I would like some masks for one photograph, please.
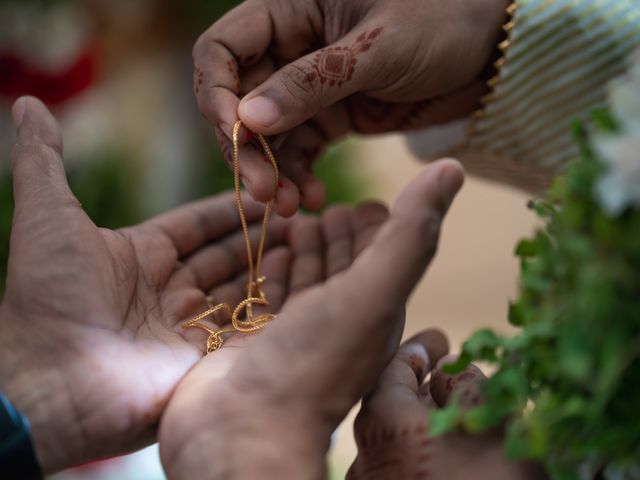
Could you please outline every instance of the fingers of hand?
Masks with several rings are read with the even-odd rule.
[[[456,375],[451,375],[447,374],[442,371],[443,366],[454,361],[457,358],[452,356],[441,359],[431,378],[430,389],[433,398],[439,406],[444,406],[453,399],[456,399],[462,407],[469,408],[480,405],[483,401],[482,387],[486,377],[478,367],[472,364],[462,372]]]
[[[444,160],[431,165],[408,186],[397,199],[389,219],[380,230],[371,244],[359,257],[346,275],[333,285],[330,294],[336,304],[345,306],[353,317],[353,311],[367,313],[363,317],[364,324],[354,321],[349,323],[354,329],[371,328],[400,308],[430,262],[436,249],[441,221],[463,181],[462,169],[456,161]]]
[[[444,334],[436,329],[428,329],[416,335],[402,344],[391,363],[382,373],[375,392],[381,394],[385,394],[398,387],[405,387],[411,390],[414,394],[418,395],[420,386],[427,375],[437,363],[448,351],[448,341]]]
[[[182,206],[153,218],[142,225],[146,228],[160,229],[171,240],[177,251],[180,259],[187,256],[210,242],[217,240],[236,231],[240,228],[240,221],[237,211],[235,192],[230,192]],[[246,193],[241,195],[247,221],[252,223],[262,218],[264,211],[264,205],[253,200]]]
[[[355,258],[361,254],[372,242],[380,229],[389,218],[389,210],[383,204],[372,202],[360,204],[356,209],[353,216],[353,224],[352,229],[354,233],[353,256]]]
[[[292,131],[288,136],[284,144],[276,152],[282,172],[299,188],[301,196],[301,202],[304,207],[312,210],[316,210],[322,207],[325,201],[325,189],[322,183],[312,172],[313,164],[321,154],[328,141],[318,129],[308,123],[300,126]]]
[[[233,126],[237,119],[237,109],[240,91],[239,66],[251,64],[260,58],[271,43],[272,35],[268,10],[255,2],[243,2],[211,26],[197,41],[193,50],[193,58],[195,67],[194,86],[200,111],[213,125],[221,127],[230,140]]]
[[[256,200],[265,203],[273,199],[275,211],[281,216],[286,218],[292,216],[297,211],[300,201],[300,193],[297,186],[284,174],[280,174],[277,182],[274,168],[266,154],[262,151],[262,147],[251,142],[240,146],[238,152],[238,163],[241,180],[250,195]],[[216,135],[224,158],[232,170],[233,168],[234,156],[232,143],[220,128],[216,128]]]
[[[266,154],[253,144],[247,144],[239,147],[238,152],[238,167],[241,180],[244,184],[251,196],[256,200],[264,203],[274,198],[277,188],[276,176],[273,167],[266,156]],[[219,127],[215,131],[217,140],[224,159],[233,172],[234,167],[234,153],[233,144]]]
[[[289,244],[294,256],[291,273],[290,290],[290,294],[295,294],[321,282],[324,278],[324,257],[325,247],[321,223],[317,217],[301,216],[293,220],[289,233]]]
[[[258,305],[254,310],[257,315],[267,312],[277,314],[286,300],[289,294],[292,262],[295,254],[287,247],[282,246],[271,250],[265,254],[262,266],[262,274],[266,277],[266,281],[263,286],[264,291],[269,304],[263,307]]]
[[[342,205],[334,205],[327,210],[321,218],[323,233],[327,247],[326,252],[326,262],[325,269],[326,277],[330,278],[339,273],[345,270],[351,266],[353,259],[353,241],[352,218],[352,211],[349,207]]]
[[[339,102],[329,107],[322,109],[315,117],[290,131],[281,135],[280,138],[285,137],[280,145],[276,145],[278,138],[272,144],[277,147],[276,155],[284,175],[291,179],[296,185],[300,191],[302,205],[307,209],[316,210],[324,206],[326,194],[324,185],[314,174],[314,164],[321,156],[330,142],[345,135],[350,130],[351,126],[347,111],[343,103]]]
[[[240,231],[235,231],[230,235],[217,242],[199,250],[185,260],[184,266],[191,274],[197,288],[201,290],[208,290],[240,273],[247,265],[247,258],[244,234]],[[285,242],[287,233],[287,223],[280,219],[274,219],[269,226],[265,244],[265,250],[281,245]],[[249,232],[254,256],[261,234],[262,226],[259,221],[250,226]]]
[[[380,227],[388,218],[388,211],[385,206],[375,203],[364,203],[354,210],[342,205],[335,205],[328,209],[322,217],[324,235],[327,246],[326,261],[326,277],[329,278],[349,268],[354,260],[366,246],[370,243]]]

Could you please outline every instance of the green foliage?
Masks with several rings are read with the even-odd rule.
[[[441,434],[461,426],[473,432],[482,431],[506,421],[506,450],[510,457],[536,459],[543,462],[554,479],[578,479],[580,469],[588,468],[590,478],[600,471],[640,465],[640,418],[636,410],[640,405],[640,211],[630,208],[616,219],[606,215],[594,199],[594,185],[604,168],[589,144],[589,134],[583,126],[576,124],[574,132],[582,154],[557,180],[545,198],[532,206],[546,227],[517,245],[516,251],[521,263],[520,298],[510,306],[509,320],[522,330],[510,339],[486,330],[477,331],[465,344],[459,361],[448,368],[451,373],[461,371],[472,361],[490,362],[497,370],[485,384],[486,405],[463,412],[456,403],[432,416],[434,431]],[[593,123],[600,132],[615,131],[615,120],[600,110],[593,115]]]
[[[203,32],[222,15],[243,1],[241,0],[188,0],[183,2],[172,2],[171,4],[181,15],[188,23],[187,28],[199,34]]]
[[[83,208],[96,224],[101,227],[113,229],[131,225],[142,220],[143,214],[140,200],[137,195],[141,175],[137,168],[136,162],[123,153],[107,151],[93,157],[90,162],[85,162],[74,168],[69,168],[68,177],[70,187],[81,203]]]

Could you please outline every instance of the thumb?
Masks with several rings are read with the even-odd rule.
[[[281,68],[257,88],[244,97],[238,108],[238,114],[243,123],[251,130],[264,135],[275,135],[296,127],[315,115],[322,109],[364,88],[372,89],[371,79],[376,73],[374,62],[378,41],[384,34],[384,27],[356,30],[343,38],[337,43],[307,55]]]
[[[435,255],[439,237],[441,224],[454,198],[462,185],[464,178],[462,167],[454,160],[441,160],[429,166],[405,188],[395,202],[389,219],[381,229],[373,242],[354,263],[353,267],[340,280],[345,284],[336,288],[336,295],[348,294],[352,305],[356,311],[384,313],[390,314],[406,302],[408,297]],[[368,315],[373,321],[381,315]],[[348,288],[349,285],[358,285],[358,288]]]
[[[69,189],[62,160],[62,136],[57,122],[42,102],[34,97],[21,97],[13,104],[12,115],[18,130],[17,139],[12,152],[12,166],[15,207],[17,216],[26,213],[33,215],[53,211],[66,204],[80,205]]]

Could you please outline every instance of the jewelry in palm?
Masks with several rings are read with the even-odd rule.
[[[222,302],[214,306],[212,301],[208,301],[208,309],[182,325],[182,328],[200,328],[209,333],[206,346],[208,354],[222,347],[224,340],[223,335],[234,332],[247,333],[254,332],[262,329],[276,317],[272,314],[266,313],[256,316],[253,311],[253,305],[261,305],[265,306],[269,304],[263,289],[263,285],[266,279],[261,273],[261,264],[271,208],[273,200],[269,201],[266,205],[263,217],[261,233],[254,262],[252,245],[245,213],[241,198],[239,163],[239,148],[238,135],[242,125],[239,120],[234,126],[233,133],[233,164],[234,184],[237,206],[245,242],[248,270],[247,296],[232,310],[228,304]],[[226,312],[231,318],[231,325],[227,327],[222,327],[216,330],[203,323],[202,319],[221,311]],[[261,135],[256,135],[267,157],[273,166],[277,183],[279,175],[277,162],[266,139]],[[243,312],[245,312],[244,318],[240,318]]]

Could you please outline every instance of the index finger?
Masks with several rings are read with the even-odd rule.
[[[202,246],[212,241],[227,235],[239,229],[241,225],[237,207],[235,192],[229,192],[182,206],[147,221],[143,225],[158,228],[169,238],[175,247],[180,258],[188,255]],[[247,221],[250,224],[263,217],[265,206],[251,199],[244,191],[241,196]]]
[[[201,35],[193,49],[195,92],[199,109],[208,121],[221,128],[226,135],[231,139],[233,126],[238,119],[237,111],[241,86],[239,67],[253,64],[264,55],[271,42],[273,27],[268,8],[262,1],[251,0],[243,3],[226,14]]]

